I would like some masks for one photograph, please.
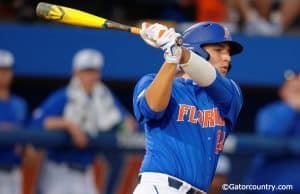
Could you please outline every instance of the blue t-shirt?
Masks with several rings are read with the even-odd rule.
[[[37,108],[34,112],[31,124],[31,128],[38,129],[43,129],[44,125],[44,122],[47,117],[63,117],[65,106],[67,105],[68,99],[67,92],[67,88],[63,88],[55,92],[46,99],[39,108]],[[95,153],[93,151],[89,150],[67,149],[68,150],[58,149],[49,149],[47,156],[49,160],[60,163],[62,162],[70,164],[73,164],[77,166],[85,166],[90,165],[93,161],[95,157]],[[119,109],[123,117],[128,113],[120,104],[115,98],[114,100],[116,105]]]
[[[300,192],[300,181],[299,183],[300,175],[300,158],[297,156],[272,156],[258,155],[253,162],[253,164],[249,174],[246,180],[248,184],[271,184],[278,185],[287,184],[285,185],[292,184],[293,186],[293,192]],[[277,101],[262,108],[258,113],[256,119],[256,126],[257,134],[268,137],[300,137],[300,112],[294,109],[284,102],[280,101]],[[272,191],[268,192],[272,194]]]
[[[232,81],[217,74],[217,78],[211,86],[205,88],[199,86],[189,79],[179,78],[174,79],[173,84],[170,101],[166,109],[161,112],[155,112],[149,108],[144,95],[145,91],[154,79],[155,73],[142,77],[135,87],[133,100],[134,112],[136,117],[141,127],[145,128],[146,142],[146,153],[140,171],[143,172],[157,172],[167,174],[183,180],[200,189],[207,191],[214,175],[219,155],[222,151],[224,142],[235,123],[242,105],[242,97],[239,87]]]
[[[22,129],[24,126],[27,118],[28,110],[27,104],[24,99],[20,97],[12,95],[8,100],[0,100],[0,129],[3,130]],[[20,150],[16,150],[16,146],[10,146],[8,147],[4,147],[0,148],[0,165],[10,166],[13,165],[19,165],[20,163]]]

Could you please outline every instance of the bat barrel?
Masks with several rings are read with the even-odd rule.
[[[65,14],[64,10],[59,7],[52,4],[41,2],[37,4],[36,10],[36,14],[40,17],[45,18],[43,19],[59,20],[63,18]]]

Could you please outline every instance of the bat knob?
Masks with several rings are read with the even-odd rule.
[[[182,36],[178,36],[180,37],[177,37],[175,41],[177,46],[182,46],[183,44],[183,40]]]

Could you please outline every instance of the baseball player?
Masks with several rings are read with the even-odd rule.
[[[141,35],[145,42],[154,47],[160,47],[164,52],[165,61],[157,74],[151,74],[143,76],[136,85],[133,98],[134,113],[139,124],[145,129],[146,141],[146,153],[140,169],[138,183],[133,194],[156,194],[160,193],[177,194],[192,194],[206,193],[210,185],[214,175],[219,156],[222,151],[225,139],[232,130],[235,124],[242,105],[242,97],[240,89],[235,82],[225,77],[230,68],[231,55],[240,53],[243,47],[237,42],[233,41],[227,29],[215,22],[201,22],[190,27],[183,34],[183,46],[177,46],[176,41],[180,35],[172,29],[159,24],[150,25],[146,23],[142,24]]]
[[[270,103],[260,109],[256,117],[256,133],[260,136],[282,138],[300,138],[300,72],[287,70],[285,73],[285,80],[278,90],[280,99]],[[257,154],[252,164],[252,168],[250,168],[249,173],[246,179],[246,184],[255,184],[286,185],[293,185],[292,190],[282,190],[282,193],[300,193],[300,185],[299,181],[300,177],[300,160],[298,155],[294,155],[287,152],[286,155],[272,156],[274,155]],[[275,192],[271,190],[267,191],[262,190],[260,191],[256,191],[257,194],[270,194]]]
[[[51,130],[63,130],[69,133],[76,146],[81,149],[76,149],[62,150],[52,149],[48,150],[46,161],[42,170],[39,188],[42,194],[97,194],[92,171],[92,165],[96,155],[94,151],[82,149],[87,146],[88,140],[88,136],[94,136],[100,131],[104,132],[112,129],[119,125],[123,120],[134,119],[121,105],[113,96],[109,89],[100,81],[100,71],[103,65],[103,56],[99,51],[92,49],[82,49],[74,56],[73,63],[73,76],[68,86],[55,92],[36,110],[33,117],[32,126],[36,128],[45,128]]]
[[[0,130],[14,130],[23,128],[27,117],[27,104],[24,99],[11,93],[10,88],[13,77],[13,71],[14,57],[12,53],[6,50],[0,50]],[[0,194],[22,194],[22,180],[20,168],[22,148],[17,145],[16,146],[2,147],[0,149]]]

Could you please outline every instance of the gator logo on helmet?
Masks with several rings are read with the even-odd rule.
[[[228,28],[224,26],[224,38],[227,39],[231,39],[231,36],[229,31]]]

